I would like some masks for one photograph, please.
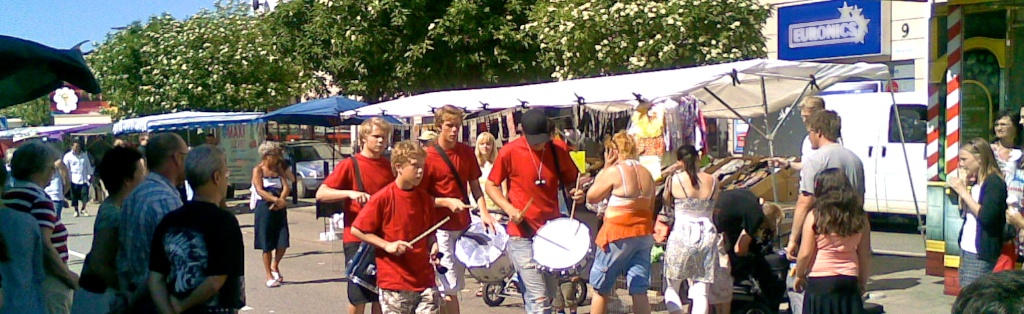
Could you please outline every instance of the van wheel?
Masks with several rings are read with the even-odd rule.
[[[296,189],[296,194],[298,198],[308,198],[308,192],[303,183],[298,183]]]

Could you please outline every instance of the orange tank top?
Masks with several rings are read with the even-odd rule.
[[[841,237],[835,234],[829,235],[818,235],[816,238],[816,244],[818,249],[809,277],[825,277],[841,275],[858,277],[858,264],[857,249],[862,237],[862,233],[857,233],[847,237]]]
[[[634,197],[621,197],[613,195],[609,198],[608,205],[604,215],[604,223],[597,235],[595,242],[601,249],[606,249],[609,243],[619,240],[633,237],[650,235],[654,233],[653,207],[652,209],[653,198],[643,196],[641,190],[641,195]],[[638,162],[626,159],[623,163],[636,169]],[[621,164],[618,165],[624,187],[627,183]],[[639,181],[639,173],[636,180]]]

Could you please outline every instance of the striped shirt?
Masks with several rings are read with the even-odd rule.
[[[180,208],[183,204],[180,194],[168,178],[152,171],[146,178],[125,200],[122,206],[121,217],[121,223],[119,227],[119,248],[116,259],[118,276],[122,283],[121,287],[130,291],[136,290],[144,284],[149,272],[149,264],[150,250],[154,233],[157,226],[166,214],[173,210]]]
[[[16,180],[11,188],[7,189],[2,197],[3,205],[12,209],[31,214],[36,220],[40,227],[51,229],[50,243],[54,246],[65,264],[68,260],[68,249],[67,245],[68,233],[65,226],[56,212],[53,204],[51,200],[41,187],[34,183],[21,180]]]

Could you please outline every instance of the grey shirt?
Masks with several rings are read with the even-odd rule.
[[[0,314],[13,313],[44,313],[46,309],[43,295],[44,291],[42,287],[46,274],[44,270],[45,256],[49,251],[49,239],[42,238],[41,232],[36,220],[32,215],[7,208],[0,207],[0,233],[3,237],[9,251],[10,261],[0,263],[0,277],[2,277],[3,305],[0,309]]]
[[[843,170],[849,179],[851,184],[858,192],[863,200],[865,192],[864,184],[865,180],[863,165],[860,159],[853,152],[839,144],[832,143],[818,148],[813,155],[813,156],[804,162],[800,175],[800,192],[813,195],[815,176],[823,170],[831,168],[838,168]]]

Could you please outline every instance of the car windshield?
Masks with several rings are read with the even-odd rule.
[[[320,150],[313,146],[296,146],[291,148],[292,160],[296,162],[302,162],[311,161],[322,160],[326,159],[325,156],[329,156],[329,153],[325,155],[321,155]]]

